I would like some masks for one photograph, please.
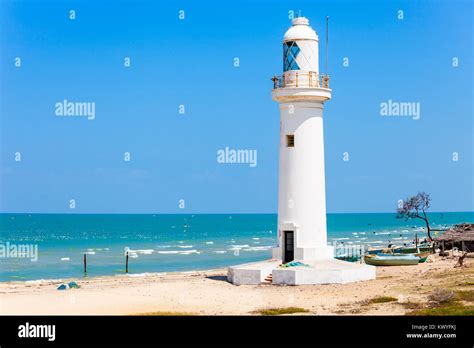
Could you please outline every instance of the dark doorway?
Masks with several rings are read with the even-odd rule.
[[[293,261],[294,259],[294,231],[284,231],[284,258],[283,263],[287,263]]]

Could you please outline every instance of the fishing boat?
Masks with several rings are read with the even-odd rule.
[[[376,255],[383,256],[401,256],[412,255],[420,258],[419,263],[423,263],[426,262],[427,259],[430,254],[430,252],[422,252],[409,254],[399,253],[387,253],[383,252],[385,253],[380,253]]]
[[[432,245],[419,245],[418,248],[416,246],[402,247],[403,246],[393,248],[393,251],[396,253],[410,254],[420,252],[428,252],[432,250]]]
[[[389,266],[412,265],[416,265],[419,263],[421,258],[415,255],[409,254],[402,255],[400,254],[375,254],[377,255],[370,254],[366,254],[364,258],[365,263],[369,265],[380,266]]]

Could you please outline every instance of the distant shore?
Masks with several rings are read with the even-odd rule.
[[[377,267],[377,279],[363,282],[344,284],[301,286],[274,286],[270,285],[246,286],[235,286],[226,282],[226,269],[192,272],[66,279],[53,281],[8,282],[0,283],[0,315],[84,315],[88,314],[121,315],[147,314],[160,315],[187,314],[192,315],[246,315],[259,314],[263,310],[293,308],[305,315],[400,315],[432,309],[433,305],[429,298],[433,291],[440,288],[463,296],[457,303],[468,311],[473,308],[474,258],[467,259],[467,267],[454,268],[456,261],[452,258],[443,259],[431,254],[429,262],[415,266],[385,267]],[[57,290],[58,285],[73,280],[79,284],[80,289]]]

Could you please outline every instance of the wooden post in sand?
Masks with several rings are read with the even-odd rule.
[[[87,266],[86,255],[85,253],[83,258],[84,268],[84,273],[87,273]]]
[[[129,255],[127,250],[126,255],[126,273],[128,273],[128,269]]]
[[[418,251],[418,235],[416,232],[415,237],[416,251],[417,253]]]

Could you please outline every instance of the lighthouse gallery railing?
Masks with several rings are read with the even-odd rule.
[[[329,76],[322,74],[320,77],[319,74],[315,72],[305,72],[291,71],[291,73],[288,72],[281,76],[275,76],[271,79],[274,83],[274,89],[280,88],[291,87],[321,88],[325,88],[329,89]]]

